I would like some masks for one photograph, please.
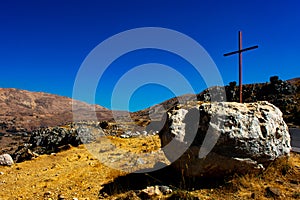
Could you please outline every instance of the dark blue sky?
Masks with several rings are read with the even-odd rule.
[[[12,0],[0,2],[0,62],[1,72],[0,87],[18,88],[33,91],[42,91],[60,95],[72,97],[73,84],[77,73],[82,63],[91,50],[104,40],[120,32],[139,27],[161,27],[175,30],[187,35],[195,40],[204,47],[216,64],[221,74],[225,84],[238,79],[237,56],[223,57],[223,54],[237,49],[237,34],[238,30],[243,30],[243,47],[259,45],[259,49],[244,53],[243,59],[244,74],[244,83],[265,82],[273,75],[277,75],[284,80],[300,76],[300,1],[294,0],[281,1],[277,0],[224,0],[194,1],[142,0],[119,1],[113,0],[83,1],[69,0],[17,1]],[[159,63],[167,65],[177,70],[189,80],[195,92],[199,92],[206,88],[204,81],[193,72],[189,63],[175,55],[159,50],[140,50],[123,55],[112,64],[99,83],[95,102],[106,107],[110,107],[111,95],[114,85],[120,77],[133,67],[147,63]],[[123,109],[138,110],[170,98],[174,93],[167,88],[156,85],[145,85],[140,88],[131,96],[129,108],[120,103],[120,105],[114,105],[114,109]],[[182,94],[189,92],[182,90]],[[123,102],[121,94],[119,98]]]

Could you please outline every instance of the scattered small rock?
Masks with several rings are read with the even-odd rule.
[[[9,154],[2,154],[4,155],[0,155],[0,165],[6,166],[10,166],[14,164],[14,162],[12,158]]]
[[[165,194],[169,194],[173,192],[171,188],[170,190],[170,187],[166,186],[159,186],[160,191],[165,195]]]
[[[34,156],[34,155],[30,149],[32,145],[30,144],[26,144],[19,146],[17,150],[13,153],[13,157],[16,162],[23,162],[23,161],[32,159]]]
[[[61,194],[58,195],[58,200],[65,200],[65,196]]]
[[[0,175],[4,175],[4,172],[0,172]]]
[[[279,180],[281,179],[276,179],[275,182],[282,185],[284,182],[285,181]]]
[[[120,134],[120,138],[130,138],[130,136],[126,134],[122,134],[121,136]]]
[[[141,165],[146,163],[145,162],[142,158],[138,158],[137,160],[137,164]]]
[[[278,197],[282,194],[281,193],[280,189],[273,187],[267,187],[266,190],[266,196],[277,197]]]
[[[142,190],[142,192],[148,195],[149,197],[157,195],[161,195],[162,193],[159,189],[159,187],[157,186],[151,186],[147,187],[148,188]]]
[[[142,135],[146,136],[148,134],[147,131],[142,131]]]
[[[48,191],[44,193],[44,196],[49,196],[53,193],[50,191]]]
[[[164,195],[169,194],[171,194],[173,192],[172,189],[171,189],[167,186],[161,186],[155,185],[157,186],[150,186],[145,189],[144,189],[141,191],[143,194],[148,196],[149,197],[154,196],[158,196],[164,194]]]
[[[294,180],[290,180],[291,185],[292,184],[296,184],[296,185],[300,184],[300,180],[298,180],[292,179]]]

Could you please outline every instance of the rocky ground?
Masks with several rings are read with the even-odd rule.
[[[28,141],[28,145],[24,145],[12,154],[15,161],[21,162],[13,165],[0,167],[0,183],[1,187],[0,199],[118,199],[296,199],[300,198],[300,155],[292,152],[289,157],[283,156],[265,165],[265,169],[255,173],[251,171],[226,175],[221,177],[193,177],[184,176],[185,172],[170,166],[170,162],[161,148],[161,137],[171,131],[165,132],[166,126],[159,135],[149,131],[135,130],[136,126],[132,122],[119,124],[107,122],[83,122],[52,128],[42,128],[32,132]],[[236,119],[234,118],[226,118],[224,129],[240,130],[233,128],[238,124],[249,123],[245,116],[251,116],[242,110],[250,107],[249,113],[255,114],[251,117],[265,117],[264,125],[272,124],[273,129],[277,126],[275,122],[278,116],[282,122],[280,111],[267,102],[259,102],[254,104],[243,104],[231,103],[226,106],[228,110],[224,110],[225,115],[236,115],[237,124],[226,123]],[[186,109],[189,113],[195,106],[201,110],[210,107],[209,103],[197,102],[192,102],[186,105],[179,105],[174,107],[170,114]],[[171,129],[184,130],[175,127],[185,122],[184,118],[168,116],[166,125]],[[202,113],[205,119],[214,112],[207,112],[207,114]],[[138,123],[141,128],[149,122]],[[262,135],[259,130],[260,125],[258,124],[257,134]],[[268,138],[270,133],[266,132],[264,137]],[[276,136],[277,140],[285,138]],[[171,123],[175,120],[177,125]],[[269,138],[275,139],[271,134]],[[286,130],[286,125],[281,127]],[[205,120],[201,120],[206,125]]]
[[[77,147],[72,147],[68,150],[50,155],[42,155],[31,160],[18,163],[10,167],[6,166],[0,166],[0,199],[6,200],[13,199],[96,199],[100,198],[105,199],[300,199],[300,155],[292,153],[289,158],[283,158],[272,163],[264,172],[254,176],[250,174],[243,176],[236,175],[231,178],[228,177],[220,180],[196,179],[190,179],[182,176],[175,171],[169,168],[165,168],[155,172],[139,173],[129,173],[107,166],[107,163],[101,162],[90,152],[88,147],[81,145]],[[152,152],[158,152],[160,146],[160,142],[158,136],[145,136],[147,137],[129,138],[124,139],[115,137],[108,137],[110,145],[114,145],[116,149],[107,149],[105,153],[117,157],[116,148],[126,152],[130,152],[146,154]],[[144,167],[142,162],[133,164],[137,169],[146,167],[150,167],[157,162],[167,162],[154,157],[148,157],[149,165]],[[119,165],[128,163],[126,159],[115,159],[115,163]],[[161,186],[167,186],[164,190]]]
[[[282,157],[273,162],[264,170],[254,174],[233,174],[220,178],[188,177],[184,176],[184,172],[177,171],[170,167],[164,167],[171,163],[161,149],[161,140],[158,133],[168,122],[170,115],[165,115],[165,110],[180,109],[178,102],[186,102],[192,99],[193,95],[186,95],[172,99],[142,111],[130,113],[132,119],[128,120],[123,112],[117,112],[118,119],[112,119],[112,112],[102,107],[95,107],[78,101],[74,102],[83,109],[78,109],[77,115],[84,117],[76,123],[72,122],[72,99],[41,93],[35,93],[13,89],[0,89],[0,154],[9,153],[16,163],[12,166],[0,166],[0,200],[5,199],[117,199],[264,199],[300,199],[300,155],[292,152],[290,158]],[[244,85],[245,101],[269,100],[280,108],[283,113],[283,117],[290,127],[299,126],[300,101],[299,91],[300,79],[295,79],[288,81],[282,81],[275,77],[271,77],[270,82],[263,84]],[[237,101],[238,89],[234,82],[224,88],[229,101]],[[230,130],[238,130],[236,126],[243,117],[237,116],[236,120],[227,117],[225,122]],[[207,89],[196,96],[199,105],[211,99]],[[94,107],[99,121],[90,121],[94,117],[90,114]],[[260,124],[257,130],[262,130],[258,137],[267,131]],[[218,87],[210,89],[217,93],[222,90]],[[284,137],[278,135],[276,130],[276,140]],[[266,121],[257,120],[262,124]],[[144,173],[132,173],[138,171]],[[234,125],[232,121],[238,122]]]

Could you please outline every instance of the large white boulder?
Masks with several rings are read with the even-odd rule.
[[[194,102],[183,105],[179,105],[169,111],[167,121],[164,127],[160,132],[161,141],[164,153],[171,162],[173,166],[186,176],[197,176],[218,177],[235,173],[247,173],[262,170],[272,161],[281,156],[288,155],[291,149],[290,141],[290,137],[287,126],[283,120],[281,111],[273,105],[264,101],[263,102],[247,103],[243,104],[232,102],[218,102],[208,103]]]

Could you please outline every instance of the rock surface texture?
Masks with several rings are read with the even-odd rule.
[[[283,155],[289,155],[291,148],[290,141],[290,137],[287,126],[283,120],[281,111],[272,104],[262,100],[262,102],[240,104],[233,102],[195,103],[195,102],[184,105],[179,105],[169,111],[167,122],[164,127],[160,132],[160,136],[163,149],[167,157],[180,172],[187,176],[195,176],[220,177],[237,173],[241,174],[260,171],[264,169],[270,162]]]
[[[94,118],[95,110],[98,118],[103,120],[112,118],[112,114],[109,110],[97,105],[93,106],[70,98],[39,92],[32,92],[24,90],[3,88],[0,88],[0,104],[1,108],[0,113],[0,132],[10,132],[14,133],[19,132],[29,132],[42,127],[51,127],[65,124],[74,120],[74,114],[76,114],[76,121],[85,120],[93,120]]]
[[[12,157],[8,154],[2,154],[4,155],[0,155],[0,165],[6,166],[10,166],[14,164]]]
[[[103,131],[97,127],[97,123],[87,122],[81,122],[83,123],[78,123],[67,126],[62,127],[42,128],[36,130],[32,132],[29,140],[26,144],[19,146],[17,150],[12,154],[13,159],[17,162],[22,162],[22,161],[31,159],[33,157],[37,157],[38,155],[55,153],[67,149],[71,147],[69,145],[73,146],[77,146],[81,144],[86,144],[94,141],[98,138],[104,135]]]

